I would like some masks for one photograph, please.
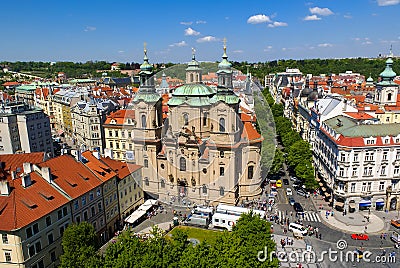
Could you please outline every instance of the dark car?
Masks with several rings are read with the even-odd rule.
[[[300,203],[296,202],[295,202],[293,206],[295,211],[298,213],[303,213],[304,211],[304,210]]]
[[[285,178],[282,180],[284,185],[289,185],[289,180]]]

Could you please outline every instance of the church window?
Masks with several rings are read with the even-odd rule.
[[[202,192],[205,196],[207,193],[207,186],[204,184],[203,184],[202,188]]]
[[[162,179],[160,185],[161,183],[161,188],[165,188],[165,181],[166,180]]]
[[[181,157],[180,160],[180,171],[186,171],[186,159],[183,157]]]
[[[190,73],[190,82],[191,84],[194,80],[194,78],[193,73]]]
[[[220,166],[220,176],[224,176],[224,167],[222,166]]]
[[[145,181],[145,185],[148,186],[149,186],[149,180],[146,176]]]
[[[148,160],[146,159],[144,159],[144,167],[147,168],[148,168]]]
[[[253,178],[254,166],[249,166],[248,169],[248,179],[252,179]]]
[[[203,126],[206,126],[207,124],[207,119],[208,113],[204,113],[203,118]]]
[[[146,128],[146,124],[147,126],[146,121],[146,115],[144,114],[142,114],[141,118],[142,128]]]
[[[224,196],[224,187],[221,186],[219,190],[220,194],[220,196]]]
[[[189,114],[185,113],[183,114],[184,124],[186,127],[188,124],[189,118],[188,120],[188,115]]]
[[[219,131],[221,132],[225,132],[225,120],[224,118],[220,118],[219,121]]]
[[[392,97],[392,93],[389,93],[387,96],[387,100],[390,101],[391,101]]]

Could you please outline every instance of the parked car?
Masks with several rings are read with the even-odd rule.
[[[282,186],[282,181],[281,180],[277,180],[276,185],[276,187],[281,188]]]
[[[397,228],[400,228],[400,219],[392,219],[391,221],[391,225]]]
[[[276,187],[271,187],[271,192],[270,193],[274,195],[277,195],[277,191]]]
[[[289,180],[285,178],[282,180],[282,181],[284,185],[289,185]]]
[[[352,239],[357,240],[369,240],[369,236],[365,234],[352,234],[351,237]]]
[[[289,197],[289,201],[288,199],[290,205],[292,205],[293,206],[295,202],[295,199],[293,197]]]
[[[292,196],[293,194],[292,189],[291,188],[287,188],[286,191],[287,196]]]
[[[303,213],[304,211],[304,210],[300,203],[296,202],[295,202],[293,206],[295,211],[298,213]]]
[[[309,198],[308,197],[310,196],[308,192],[307,192],[303,189],[302,188],[298,188],[296,191],[297,194],[301,196]]]

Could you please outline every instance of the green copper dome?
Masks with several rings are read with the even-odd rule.
[[[144,49],[144,61],[140,66],[141,71],[144,72],[151,72],[153,67],[151,66],[153,65],[149,64],[147,55],[147,51],[148,50]]]
[[[172,98],[175,96],[189,96],[187,97],[196,96],[208,96],[212,95],[216,93],[214,89],[203,84],[186,84],[184,85],[179,87],[175,89],[174,93],[172,94]]]
[[[393,80],[393,79],[396,75],[392,68],[393,61],[390,56],[386,61],[386,67],[384,71],[380,73],[380,75],[383,81],[389,81]]]
[[[373,82],[373,79],[370,75],[366,81],[369,82]]]

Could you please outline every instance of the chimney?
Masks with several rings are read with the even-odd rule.
[[[29,187],[32,183],[31,179],[30,174],[25,174],[22,178],[22,185],[24,188]]]
[[[25,174],[28,174],[32,172],[32,168],[31,163],[26,162],[24,163],[23,164],[23,169]]]
[[[42,167],[41,170],[41,174],[44,179],[48,182],[51,183],[51,176],[50,167]]]
[[[7,197],[10,193],[10,191],[9,182],[6,180],[0,180],[0,195],[7,195]]]
[[[94,157],[97,157],[95,158],[100,159],[100,153],[97,151],[93,151],[93,153],[92,153]]]

